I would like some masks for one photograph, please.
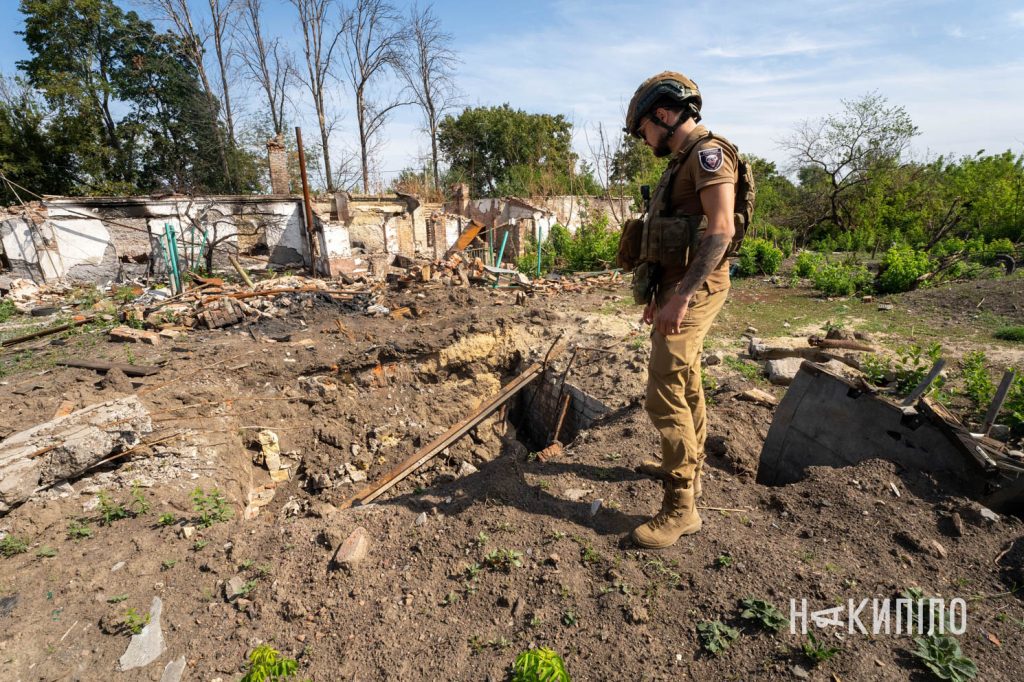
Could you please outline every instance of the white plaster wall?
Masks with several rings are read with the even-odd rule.
[[[348,229],[343,225],[335,223],[328,223],[323,226],[323,233],[322,244],[324,257],[329,258],[348,258],[352,257],[352,252]]]

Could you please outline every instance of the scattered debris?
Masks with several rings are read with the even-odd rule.
[[[159,597],[154,597],[149,613],[149,620],[140,633],[132,637],[126,650],[119,660],[119,670],[124,671],[146,666],[160,657],[164,653],[165,647],[161,624],[162,602]]]
[[[368,554],[370,542],[366,530],[361,526],[354,529],[338,549],[332,561],[334,567],[351,573]]]

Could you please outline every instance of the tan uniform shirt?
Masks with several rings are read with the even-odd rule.
[[[738,161],[732,147],[714,138],[701,139],[709,135],[706,126],[698,125],[689,134],[673,160],[688,155],[682,167],[676,171],[671,194],[671,207],[679,214],[691,215],[704,213],[698,192],[706,187],[727,182],[736,183],[738,179]],[[665,266],[659,286],[659,299],[664,300],[670,290],[683,279],[687,268],[682,262],[677,265]],[[726,289],[730,286],[728,261],[724,256],[722,262],[707,278],[706,283],[710,294]],[[656,196],[652,198],[652,210],[659,210],[662,197]]]

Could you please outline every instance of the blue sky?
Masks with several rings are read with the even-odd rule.
[[[838,111],[842,101],[876,90],[907,110],[921,131],[911,152],[918,158],[1024,148],[1024,0],[924,1],[835,0],[655,2],[630,3],[599,0],[521,0],[493,5],[459,0],[435,0],[434,7],[462,60],[457,79],[466,105],[494,105],[506,102],[532,112],[563,113],[575,123],[577,150],[586,157],[597,123],[618,131],[627,101],[640,80],[664,69],[682,70],[698,82],[704,95],[705,122],[745,150],[786,165],[787,159],[777,142],[799,122]],[[398,112],[387,126],[378,164],[385,178],[402,168],[419,163],[429,146],[412,108]],[[21,22],[16,0],[0,0],[0,24],[8,33],[0,43],[0,70],[9,75],[26,52],[15,33]],[[338,85],[331,104],[345,115],[332,146],[354,148],[352,102],[343,83]],[[268,23],[297,48],[295,22],[285,0],[264,0],[274,14]],[[316,124],[296,91],[299,110],[293,115],[311,137]],[[234,97],[251,114],[259,106],[255,91],[243,88]]]

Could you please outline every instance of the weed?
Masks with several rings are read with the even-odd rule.
[[[964,393],[971,402],[976,411],[984,410],[990,402],[994,394],[994,388],[988,371],[986,354],[982,350],[966,354],[961,363],[965,385]]]
[[[923,638],[919,637],[913,638],[918,647],[912,654],[923,662],[925,666],[940,679],[958,682],[975,678],[977,674],[977,668],[974,662],[963,655],[958,640],[950,635],[932,634]]]
[[[570,678],[561,657],[555,651],[542,647],[521,652],[517,656],[513,665],[513,674],[511,682],[569,682]]]
[[[249,656],[249,669],[240,682],[277,682],[291,679],[297,674],[298,662],[294,659],[282,657],[280,652],[268,645],[264,644],[257,647]]]
[[[113,294],[113,297],[118,303],[125,304],[129,303],[134,300],[136,296],[133,287],[128,285],[124,285],[116,288]]]
[[[496,549],[485,555],[482,561],[482,565],[492,570],[500,570],[506,573],[510,573],[513,568],[517,568],[522,566],[522,554],[514,550],[500,550]]]
[[[756,381],[761,377],[762,371],[759,365],[731,356],[724,357],[724,363],[743,377],[749,381]]]
[[[107,603],[114,604],[119,603],[125,601],[129,598],[129,595],[125,594],[121,595],[116,595],[112,596],[107,599]]]
[[[548,534],[545,539],[548,542],[555,542],[559,540],[564,539],[568,535],[564,532],[556,530],[551,530]]]
[[[545,480],[542,480],[538,482],[538,488],[542,490],[547,490],[551,487],[549,482]]]
[[[208,494],[198,487],[192,492],[193,510],[199,514],[198,524],[202,527],[211,527],[214,523],[225,522],[232,517],[232,513],[222,493],[215,489]]]
[[[801,644],[801,648],[804,655],[815,665],[829,660],[839,652],[839,648],[831,647],[824,643],[819,643],[812,632],[808,632],[806,641]]]
[[[140,516],[148,514],[151,506],[143,491],[137,483],[133,483],[130,491],[131,500],[130,505],[131,511],[134,516]]]
[[[447,594],[442,602],[442,606],[449,606],[453,604],[459,600],[458,594],[453,591]]]
[[[6,558],[9,558],[27,551],[28,545],[26,541],[12,535],[7,535],[0,542],[0,555]]]
[[[542,620],[539,616],[535,614],[531,618],[528,624],[531,628],[537,628],[542,624]]]
[[[193,545],[193,550],[197,552],[201,550],[210,543],[208,540],[203,540],[197,539]]]
[[[603,558],[601,554],[591,546],[588,545],[581,548],[581,562],[586,565],[592,564],[600,562]]]
[[[659,559],[651,559],[644,567],[653,567],[659,575],[667,579],[667,582],[673,587],[678,587],[682,581],[681,575],[677,572],[669,568],[664,562]]]
[[[136,357],[132,349],[128,348],[125,353],[126,361],[128,364],[133,365],[136,363]],[[133,320],[129,320],[130,323]]]
[[[717,567],[722,568],[727,568],[733,566],[733,557],[727,553],[723,553],[717,557],[716,562]]]
[[[708,652],[716,656],[723,652],[729,646],[731,642],[737,639],[740,635],[739,631],[718,621],[705,621],[697,624],[697,631],[703,647]]]
[[[464,573],[466,580],[473,580],[477,577],[481,570],[480,564],[474,563],[475,564],[467,565],[464,569]]]
[[[250,559],[245,559],[247,560],[242,561],[238,566],[239,571],[243,571],[247,570],[252,566],[254,562]]]
[[[253,592],[256,588],[258,584],[258,580],[249,580],[244,583],[237,593],[238,597],[246,597]]]
[[[169,570],[175,566],[178,560],[173,559],[169,559],[165,560],[161,563],[161,570]]]
[[[150,621],[150,614],[147,613],[145,616],[140,616],[135,608],[129,608],[125,613],[120,623],[122,630],[130,633],[134,635],[140,634],[142,630]]]
[[[1024,325],[1018,325],[999,328],[994,334],[995,338],[1002,340],[1014,342],[1024,342]]]
[[[272,572],[272,567],[268,564],[262,564],[256,568],[257,577],[262,578],[266,578],[270,576]]]
[[[36,552],[36,556],[42,558],[50,558],[55,557],[58,553],[57,549],[47,546],[43,546]]]
[[[562,624],[568,627],[571,627],[576,625],[578,621],[578,616],[573,612],[568,610],[562,613],[561,620]]]
[[[97,496],[100,515],[100,525],[109,526],[115,521],[124,519],[129,517],[129,512],[122,504],[114,502],[106,491],[100,491]]]
[[[87,521],[81,519],[69,522],[67,529],[67,535],[70,539],[79,540],[86,539],[92,537],[94,532],[92,528],[89,526]]]
[[[500,531],[505,532],[511,532],[515,530],[515,527],[510,523],[506,521],[502,521],[494,524],[491,527],[492,532],[496,532]]]
[[[829,562],[825,562],[824,567],[825,571],[829,573],[838,573],[840,569],[839,565]]]
[[[808,550],[801,552],[798,556],[798,558],[805,563],[809,564],[812,563],[815,557],[814,553]]]
[[[473,541],[478,548],[482,548],[487,543],[490,538],[485,532],[481,531],[478,535]]]
[[[628,596],[632,594],[630,586],[626,583],[616,579],[611,586],[606,586],[601,589],[601,595],[616,592],[618,592],[623,595]]]
[[[158,523],[163,526],[170,526],[176,524],[176,519],[173,513],[166,513],[159,516]]]
[[[762,627],[776,633],[787,621],[784,615],[772,604],[763,600],[750,598],[741,600],[741,606],[744,608],[740,615],[744,619],[753,620]]]
[[[13,300],[5,298],[0,300],[0,323],[5,322],[18,312],[14,304]]]

